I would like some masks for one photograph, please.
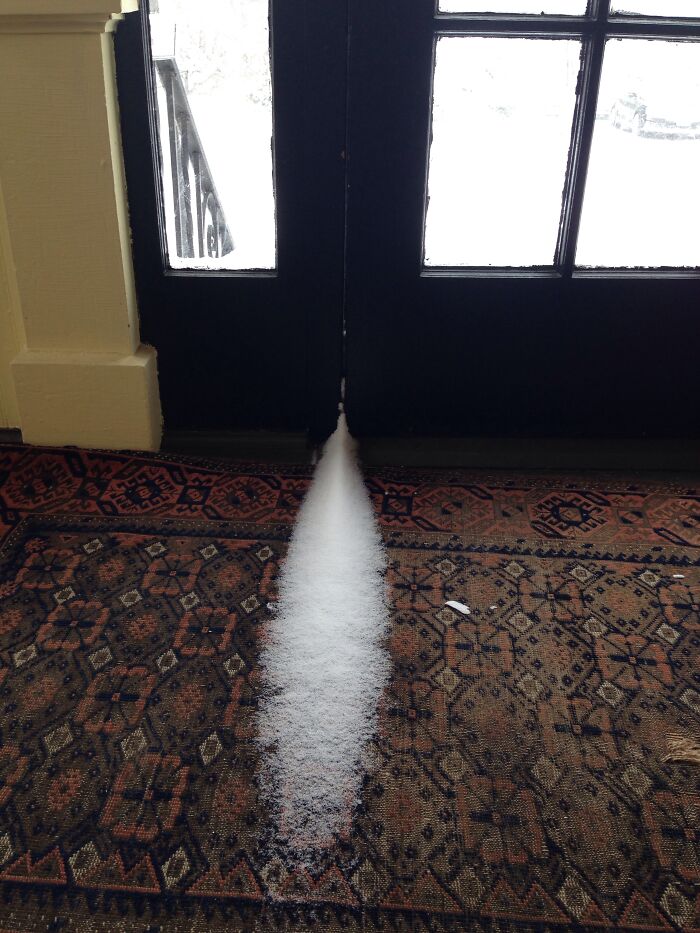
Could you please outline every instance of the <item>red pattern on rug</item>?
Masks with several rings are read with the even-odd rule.
[[[293,869],[280,858],[257,788],[254,719],[258,688],[256,661],[293,519],[310,478],[308,468],[236,466],[158,456],[0,446],[0,916],[4,930],[176,930],[700,930],[700,770],[694,764],[667,758],[673,735],[700,744],[700,496],[681,482],[642,482],[612,476],[385,470],[366,477],[388,548],[393,676],[381,707],[381,732],[367,754],[362,806],[314,871]],[[444,605],[449,599],[470,605],[466,617]]]

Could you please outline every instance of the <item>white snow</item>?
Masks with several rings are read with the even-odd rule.
[[[377,524],[356,458],[355,446],[342,413],[336,430],[327,443],[298,517],[279,582],[279,600],[261,658],[263,693],[258,716],[258,735],[264,754],[260,773],[262,790],[275,815],[280,836],[294,857],[307,862],[348,824],[359,795],[362,776],[362,755],[377,726],[377,705],[391,670],[385,642],[388,622],[385,580],[386,557]]]
[[[458,601],[452,600],[446,602],[445,605],[465,615],[471,614],[471,610],[464,604]]]

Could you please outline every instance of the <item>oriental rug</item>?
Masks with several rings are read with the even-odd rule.
[[[700,631],[700,491],[687,482],[649,482],[616,476],[386,470],[366,476],[389,552],[392,679],[380,709],[380,732],[366,756],[362,803],[334,844],[310,870],[285,863],[257,790],[259,760],[254,739],[258,657],[294,517],[310,477],[307,468],[232,465],[158,457],[0,446],[0,931],[49,931],[501,931],[700,930],[700,765]],[[446,607],[448,599],[468,605],[469,616]]]

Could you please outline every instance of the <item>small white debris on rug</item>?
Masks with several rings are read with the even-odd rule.
[[[452,600],[446,602],[445,605],[449,607],[462,614],[467,615],[471,614],[471,610],[466,605],[462,603],[457,601]]]
[[[377,706],[390,674],[390,661],[386,644],[388,621],[385,578],[386,556],[370,500],[356,458],[355,443],[349,433],[345,417],[341,413],[335,433],[329,438],[298,516],[278,585],[278,597],[261,657],[263,691],[258,711],[258,740],[263,751],[260,773],[261,790],[277,821],[279,837],[294,858],[311,863],[315,851],[325,848],[348,826],[360,792],[363,755],[377,728]]]

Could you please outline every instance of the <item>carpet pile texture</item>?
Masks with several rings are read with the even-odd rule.
[[[700,494],[688,485],[605,476],[383,470],[365,477],[388,548],[392,676],[380,708],[380,731],[367,754],[361,807],[311,871],[285,863],[258,793],[258,755],[255,739],[258,658],[294,518],[310,477],[309,469],[0,446],[0,931],[46,931],[373,931],[700,930]],[[469,616],[446,607],[448,599],[468,605]]]

